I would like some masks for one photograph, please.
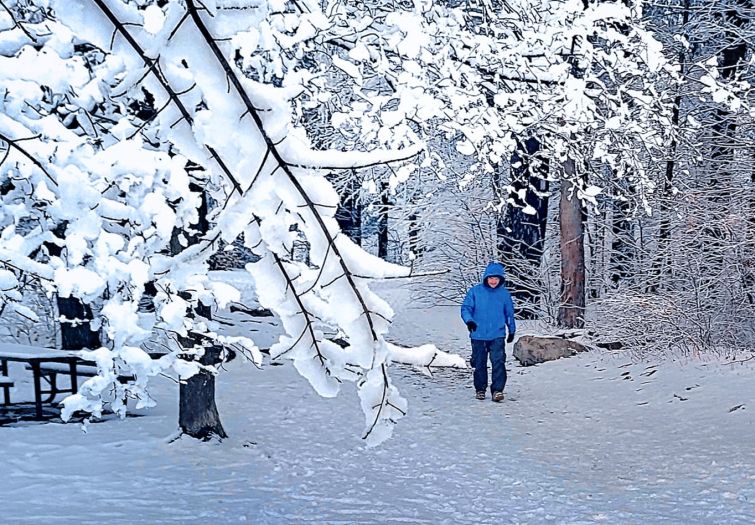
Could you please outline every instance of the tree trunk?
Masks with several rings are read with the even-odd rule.
[[[727,211],[724,199],[729,195],[735,167],[735,150],[737,127],[737,115],[725,107],[720,107],[716,110],[712,129],[711,174],[707,191],[714,216],[721,216]],[[726,45],[719,55],[718,68],[721,78],[725,80],[734,80],[745,62],[747,43],[742,34],[748,20],[742,16],[737,8],[744,10],[750,9],[751,2],[747,0],[736,0],[735,6],[725,10],[723,15],[726,26]],[[723,242],[725,233],[718,223],[709,224],[703,229],[704,237],[702,249],[706,254],[709,265],[713,268],[720,268],[723,263]]]
[[[539,278],[548,213],[548,199],[549,183],[547,179],[549,165],[539,154],[541,146],[537,139],[530,138],[523,143],[519,143],[519,149],[511,157],[511,184],[513,191],[507,196],[515,201],[515,205],[507,205],[504,213],[497,225],[497,239],[500,258],[505,262],[513,297],[521,317],[527,319],[536,319],[542,291],[542,285]],[[523,200],[519,194],[522,189],[526,192]]]
[[[564,177],[561,182],[560,199],[560,240],[561,262],[561,297],[558,315],[558,324],[563,327],[570,328],[584,328],[585,296],[585,263],[584,240],[584,226],[585,212],[581,202],[576,193],[570,197],[576,175],[575,163],[572,159],[568,159],[563,163]]]
[[[61,341],[61,348],[65,350],[96,349],[101,346],[100,338],[98,331],[91,330],[91,321],[93,321],[93,314],[90,306],[81,302],[78,298],[72,297],[65,298],[57,297],[58,315],[70,320],[77,320],[76,325],[66,321],[60,321]]]
[[[221,423],[215,400],[215,375],[201,369],[197,374],[181,383],[179,389],[179,426],[183,433],[198,439],[205,440],[215,436],[225,439],[227,435]],[[214,346],[205,346],[205,352],[198,362],[204,365],[216,365],[222,362],[222,348]],[[208,210],[207,195],[202,192],[202,202],[199,212],[199,220],[196,226],[199,236],[209,230],[209,224],[207,220]],[[180,344],[184,347],[202,346],[203,340],[199,335],[190,332],[188,337],[179,337]],[[199,305],[194,312],[188,311],[187,316],[193,318],[196,314],[211,320],[211,311],[209,307]],[[171,242],[171,251],[174,255],[182,249],[178,242],[179,230],[174,230]],[[192,183],[189,188],[193,191],[201,191],[201,187]],[[196,242],[196,237],[189,237],[189,243]]]
[[[76,322],[63,321],[59,322],[61,337],[61,349],[66,350],[97,349],[101,346],[99,332],[91,330],[91,323],[93,319],[93,314],[89,305],[84,303],[76,297],[63,298],[56,295],[56,300],[59,318]],[[57,257],[61,257],[63,250],[59,245],[47,241],[44,245],[49,255]],[[63,240],[68,225],[68,221],[63,221],[53,229],[53,234]]]
[[[388,241],[389,239],[388,218],[390,206],[388,191],[389,193],[388,183],[381,183],[381,190],[380,195],[381,201],[381,205],[379,209],[378,222],[378,257],[384,259],[388,259]]]
[[[412,212],[408,218],[409,222],[408,241],[409,249],[411,253],[418,257],[421,255],[424,250],[420,242],[420,228],[418,216],[416,212]]]
[[[361,245],[362,241],[362,206],[359,196],[361,189],[355,174],[352,172],[352,178],[345,186],[339,202],[335,217],[342,231],[356,244]]]
[[[674,134],[669,147],[669,154],[665,169],[665,173],[659,211],[660,221],[657,251],[652,266],[648,291],[656,292],[661,285],[664,278],[671,273],[671,260],[669,248],[671,237],[671,200],[673,196],[673,184],[678,146],[676,135]],[[678,91],[674,99],[672,114],[672,127],[676,130],[679,126],[681,99],[681,91]],[[690,0],[684,0],[681,28],[684,32],[689,22],[690,6]],[[687,61],[687,55],[683,46],[677,58],[681,68],[681,76],[685,75],[685,65]]]
[[[181,383],[179,389],[179,427],[183,433],[197,439],[206,440],[213,437],[226,438],[227,435],[221,423],[215,400],[215,376],[205,370],[201,371]],[[215,346],[205,347],[205,355],[198,361],[205,365],[215,365],[221,362],[222,348]],[[196,337],[192,336],[188,338],[179,338],[183,346],[191,346],[200,342]]]
[[[559,326],[569,328],[584,328],[585,294],[585,270],[584,229],[585,211],[575,190],[570,199],[570,190],[575,189],[577,177],[575,160],[567,158],[562,165],[559,208],[561,268],[561,286],[560,301],[557,320]],[[580,79],[584,77],[584,70],[580,68],[575,53],[578,46],[577,37],[573,36],[568,61],[571,65],[571,76]],[[584,10],[590,6],[588,0],[583,0]]]
[[[610,258],[610,280],[616,287],[621,281],[630,277],[632,273],[630,267],[634,252],[634,239],[633,224],[629,217],[631,206],[628,201],[615,200],[613,204],[612,225],[612,234]]]

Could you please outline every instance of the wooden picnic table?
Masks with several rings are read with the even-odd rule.
[[[43,420],[42,403],[52,403],[57,393],[77,393],[78,383],[77,365],[83,362],[74,351],[53,350],[48,348],[24,345],[13,343],[0,343],[0,368],[4,377],[8,375],[7,362],[19,362],[26,363],[33,373],[34,383],[36,418]],[[68,365],[67,372],[70,376],[70,389],[58,389],[53,378],[49,390],[43,390],[42,379],[48,380],[49,376],[44,373],[43,368],[46,363],[59,363]],[[5,405],[9,404],[9,388],[4,387]],[[43,402],[43,394],[48,394],[47,398]]]

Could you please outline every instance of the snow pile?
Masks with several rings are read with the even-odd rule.
[[[231,437],[221,443],[202,443],[189,439],[167,442],[175,426],[175,385],[167,380],[154,386],[161,405],[141,416],[90,425],[84,435],[76,425],[35,424],[0,428],[4,467],[0,492],[14,495],[3,500],[3,518],[10,523],[37,523],[43,518],[54,524],[90,522],[124,525],[138,520],[156,524],[176,522],[349,523],[487,523],[496,517],[510,523],[752,523],[755,518],[755,453],[751,445],[755,419],[754,360],[742,362],[635,362],[621,357],[590,353],[523,369],[510,360],[506,402],[475,401],[470,370],[444,369],[427,378],[406,367],[396,367],[391,377],[412,401],[406,420],[381,447],[366,450],[358,436],[360,408],[351,395],[325,400],[309,389],[291,364],[253,373],[237,360],[218,380],[219,406]],[[379,287],[398,315],[393,336],[408,342],[426,340],[431,332],[442,349],[468,356],[468,335],[456,307],[414,308],[401,289]],[[18,388],[31,394],[30,375],[25,374]]]

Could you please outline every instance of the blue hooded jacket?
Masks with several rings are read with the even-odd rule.
[[[464,322],[473,321],[477,324],[476,330],[470,334],[471,338],[477,340],[491,340],[506,337],[507,329],[510,334],[515,333],[516,329],[513,301],[503,282],[505,272],[502,263],[490,262],[483,274],[481,283],[474,286],[468,291],[461,307],[461,316]],[[495,288],[488,286],[486,280],[492,276],[498,276],[501,280],[500,284]]]

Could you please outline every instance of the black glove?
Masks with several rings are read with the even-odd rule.
[[[469,331],[469,332],[473,332],[477,329],[477,325],[474,321],[470,320],[471,321],[466,322],[466,325]]]
[[[507,343],[511,343],[514,341],[515,333],[512,332],[508,334],[507,339]]]

